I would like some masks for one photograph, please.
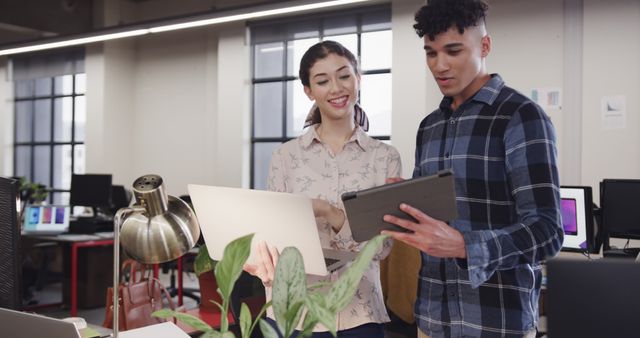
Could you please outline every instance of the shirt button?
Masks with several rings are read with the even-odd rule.
[[[456,123],[455,119],[451,119],[450,121],[450,125],[451,123],[452,125]]]
[[[445,155],[445,158],[449,158],[450,156],[451,155],[447,152]]]

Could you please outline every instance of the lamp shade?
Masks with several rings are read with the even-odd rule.
[[[200,228],[195,214],[187,203],[175,197],[167,195],[162,178],[157,175],[150,174],[138,178],[133,184],[133,190],[136,201],[135,205],[122,214],[120,230],[120,243],[123,249],[135,260],[147,264],[167,262],[176,259],[184,254],[194,246],[200,235]]]

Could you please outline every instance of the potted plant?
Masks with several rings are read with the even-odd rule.
[[[329,285],[328,291],[315,285],[307,286],[302,256],[296,248],[288,247],[284,249],[278,261],[273,282],[272,301],[265,304],[254,322],[247,305],[243,303],[240,310],[239,323],[242,338],[248,338],[258,323],[265,338],[278,338],[276,330],[261,317],[267,307],[272,305],[278,328],[285,338],[289,338],[302,320],[302,328],[301,337],[309,337],[316,324],[321,323],[336,337],[335,318],[338,312],[348,305],[357,290],[358,283],[386,236],[380,235],[370,240],[361,251],[346,272],[336,281]],[[248,258],[253,234],[235,240],[225,247],[222,260],[215,265],[214,272],[219,285],[218,292],[223,303],[213,302],[222,310],[222,322],[219,330],[214,329],[196,317],[167,309],[154,312],[154,316],[165,318],[173,317],[203,332],[202,337],[217,337],[230,338],[235,336],[230,330],[226,320],[232,288],[242,272],[242,267]]]
[[[219,309],[214,302],[220,303],[223,301],[217,291],[218,286],[214,272],[215,267],[217,262],[210,258],[206,245],[202,244],[199,248],[198,252],[194,261],[194,272],[198,278],[200,290],[200,308],[203,310],[215,311]]]
[[[46,186],[38,183],[32,182],[23,177],[19,177],[19,188],[21,201],[24,203],[33,204],[39,204],[45,201],[47,197],[49,192]]]

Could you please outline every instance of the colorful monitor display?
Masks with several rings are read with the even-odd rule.
[[[570,251],[583,251],[596,252],[600,249],[595,247],[594,225],[591,187],[577,186],[563,186],[561,189],[561,206],[562,222],[564,234],[563,250]]]
[[[70,206],[59,206],[53,205],[35,206],[30,206],[26,207],[23,228],[24,232],[55,233],[60,233],[65,232],[69,229],[70,210]]]

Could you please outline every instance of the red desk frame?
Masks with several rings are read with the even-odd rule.
[[[104,246],[113,246],[114,242],[114,238],[101,238],[80,240],[76,240],[62,237],[39,235],[27,235],[25,236],[44,241],[56,242],[60,245],[68,245],[70,249],[70,256],[71,263],[70,270],[70,283],[69,287],[70,299],[70,316],[77,317],[78,309],[78,297],[77,293],[78,279],[78,250],[81,248]],[[178,263],[179,281],[179,304],[182,304],[182,263],[180,258]],[[32,306],[27,306],[28,309],[33,309],[64,304],[62,303],[55,303],[51,304],[40,304]],[[158,277],[159,272],[159,268],[158,264],[154,264],[153,271],[154,277]]]
[[[70,313],[72,317],[77,317],[77,289],[78,267],[78,249],[86,247],[109,246],[113,246],[115,240],[111,239],[99,239],[101,240],[78,241],[74,241],[68,242],[70,246],[71,252],[71,270],[70,293],[70,298],[71,306]]]

